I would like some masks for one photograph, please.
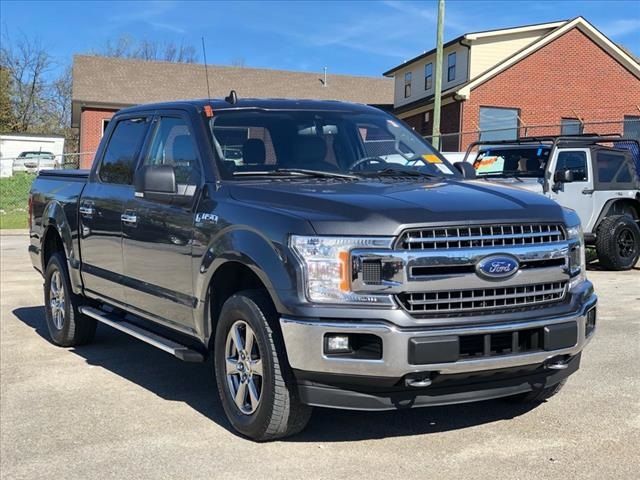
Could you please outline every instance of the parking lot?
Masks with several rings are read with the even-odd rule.
[[[1,400],[0,405],[1,477],[8,479],[33,478],[234,478],[351,478],[363,475],[376,478],[638,478],[640,434],[640,269],[619,273],[589,271],[600,298],[598,332],[583,356],[582,367],[558,396],[534,409],[494,401],[465,405],[383,413],[364,413],[317,409],[306,431],[290,439],[264,444],[253,443],[232,433],[218,402],[210,364],[187,364],[101,324],[94,344],[81,348],[61,349],[48,342],[42,303],[41,277],[31,267],[26,251],[27,235],[1,235]]]

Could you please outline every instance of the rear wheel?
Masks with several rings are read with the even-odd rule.
[[[51,338],[55,344],[66,347],[86,344],[93,340],[96,328],[96,321],[80,313],[78,309],[82,304],[82,298],[74,294],[71,289],[65,258],[59,253],[54,253],[49,260],[45,273],[44,293],[45,299],[45,316],[47,325]]]
[[[214,365],[218,390],[224,410],[233,427],[242,434],[257,441],[273,440],[300,432],[307,425],[312,408],[300,403],[277,324],[277,315],[265,293],[259,290],[248,290],[239,293],[228,299],[223,306],[217,324],[214,349]]]
[[[596,248],[599,260],[603,267],[610,270],[627,270],[633,268],[638,261],[640,254],[640,229],[632,217],[628,215],[614,215],[605,218],[598,227],[596,241]]]

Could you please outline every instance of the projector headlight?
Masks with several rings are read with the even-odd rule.
[[[393,305],[393,301],[386,295],[364,295],[355,293],[351,291],[352,272],[351,267],[351,250],[358,248],[390,248],[391,239],[382,237],[376,238],[308,236],[291,235],[289,244],[301,263],[304,279],[306,296],[309,301],[320,303]]]
[[[577,224],[577,226],[567,228],[567,236],[570,243],[569,258],[569,273],[571,278],[569,287],[572,288],[586,279],[586,266],[585,245],[583,232],[581,226]]]

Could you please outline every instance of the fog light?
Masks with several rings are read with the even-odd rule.
[[[325,337],[325,353],[329,354],[346,353],[352,352],[351,351],[349,336],[344,334],[330,334]]]

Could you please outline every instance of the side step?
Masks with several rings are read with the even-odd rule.
[[[184,361],[191,362],[203,362],[204,358],[202,354],[183,345],[144,329],[138,326],[122,320],[118,316],[95,308],[83,306],[79,310],[84,314],[140,340],[157,348],[171,354]]]

